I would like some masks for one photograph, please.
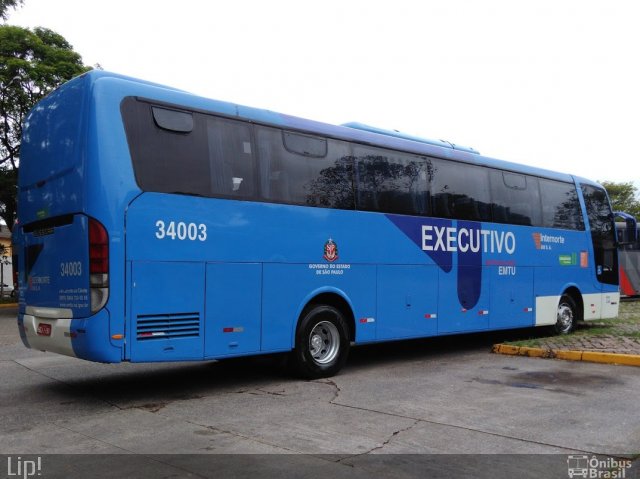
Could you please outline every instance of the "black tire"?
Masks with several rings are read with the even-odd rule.
[[[295,348],[292,354],[293,365],[297,373],[301,376],[308,379],[315,379],[333,376],[342,368],[347,360],[350,344],[347,324],[341,311],[330,305],[313,305],[303,311],[296,333]]]
[[[557,310],[557,322],[551,327],[553,334],[562,335],[570,333],[575,327],[578,317],[578,310],[574,299],[569,295],[564,294],[560,299]]]

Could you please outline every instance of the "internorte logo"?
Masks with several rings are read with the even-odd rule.
[[[554,245],[564,245],[566,239],[562,236],[543,234],[537,232],[532,234],[536,250],[552,250]]]
[[[513,232],[509,232],[486,229],[464,228],[459,228],[451,226],[422,225],[422,251],[460,252],[465,253],[469,251],[473,253],[477,253],[481,251],[484,253],[506,253],[510,255],[514,254],[516,247],[516,239]]]

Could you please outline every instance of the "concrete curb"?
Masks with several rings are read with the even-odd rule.
[[[608,353],[592,351],[558,350],[510,345],[504,344],[495,344],[492,349],[492,352],[499,354],[524,356],[528,357],[551,358],[576,361],[580,361],[609,364],[635,366],[640,367],[640,355]]]
[[[18,304],[16,303],[2,303],[4,304],[0,304],[0,309],[3,308],[17,308],[18,306]]]

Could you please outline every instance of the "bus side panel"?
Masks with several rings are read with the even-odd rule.
[[[262,265],[255,263],[207,263],[206,276],[205,357],[219,357],[255,353],[260,352],[261,316]]]
[[[491,272],[491,312],[489,322],[490,329],[502,329],[534,326],[534,319],[535,304],[533,292],[534,268],[523,266],[501,265],[487,267]]]
[[[454,269],[458,276],[439,270],[440,279],[438,332],[445,334],[463,332],[486,331],[489,326],[489,318],[492,313],[490,301],[491,275],[487,268],[482,268],[478,266],[461,266],[457,264],[458,259],[454,257]]]
[[[620,296],[620,291],[614,289],[616,288],[610,285],[604,285],[604,290],[601,298],[602,302],[601,311],[601,319],[609,319],[618,317],[619,312]]]
[[[415,265],[380,265],[378,269],[378,279],[377,290],[378,296],[377,339],[382,340],[429,336],[437,334],[438,316],[438,295],[439,287],[437,266]]]
[[[593,288],[587,288],[592,284],[588,276],[589,270],[585,268],[571,267],[542,266],[535,268],[534,276],[534,285],[536,302],[535,321],[535,326],[550,325],[555,324],[557,320],[557,308],[562,294],[570,287],[582,286],[579,290],[584,299],[585,313],[588,317],[587,309],[590,305],[586,296],[591,293],[600,293]]]
[[[295,331],[299,316],[308,301],[318,294],[325,292],[334,292],[345,298],[352,306],[355,317],[356,342],[374,341],[376,337],[376,267],[369,265],[343,265],[322,263],[328,268],[314,268],[315,264],[265,264],[263,278],[263,312],[262,351],[289,351],[294,345]]]
[[[132,263],[131,306],[129,337],[131,344],[131,361],[171,361],[204,359],[204,330],[203,326],[204,306],[205,267],[203,263],[175,262],[151,262],[141,261]]]
[[[620,282],[620,288],[623,295],[630,296],[640,295],[640,250],[622,249],[619,252]]]
[[[105,309],[103,309],[90,318],[72,320],[70,329],[72,340],[72,345],[76,356],[84,359],[101,362],[114,363],[121,362],[123,353],[121,346],[109,343],[110,331],[110,325],[113,318],[110,312]]]

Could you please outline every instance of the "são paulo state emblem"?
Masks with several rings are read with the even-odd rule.
[[[324,256],[323,254],[324,259],[330,262],[335,262],[338,258],[338,246],[331,238],[327,240],[324,246]]]

